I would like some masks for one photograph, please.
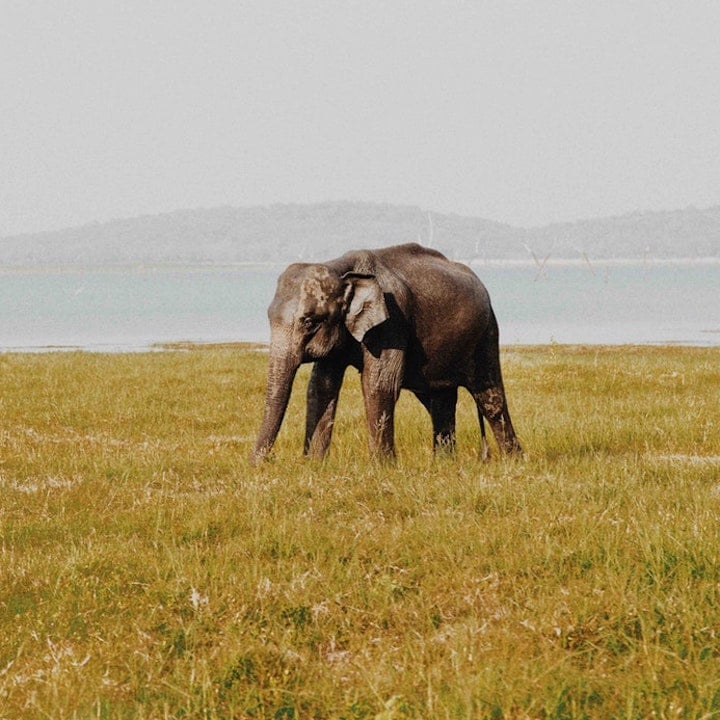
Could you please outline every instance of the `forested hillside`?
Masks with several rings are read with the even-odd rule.
[[[278,205],[245,208],[231,207],[191,210],[92,224],[60,231],[0,238],[0,264],[7,265],[119,264],[277,262],[330,258],[352,248],[371,248],[414,240],[435,247],[452,257],[466,260],[570,258],[581,259],[699,257],[720,257],[720,207],[646,213],[552,225],[534,229],[522,229],[483,219],[431,212],[414,207],[366,203],[334,202],[308,205]]]

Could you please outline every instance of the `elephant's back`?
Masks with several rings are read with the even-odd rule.
[[[486,328],[491,312],[488,292],[478,277],[467,265],[453,261],[438,251],[415,243],[410,243],[377,249],[351,252],[334,262],[333,267],[341,274],[350,271],[375,274],[384,290],[395,295],[399,306],[412,321],[419,336],[438,336],[438,325],[447,325],[447,332],[461,334],[466,337]]]
[[[418,311],[425,305],[444,305],[448,302],[459,304],[469,310],[474,309],[482,315],[490,303],[488,292],[479,278],[467,265],[450,260],[438,251],[412,243],[376,251],[378,256],[386,266],[399,276],[410,289],[416,301]]]

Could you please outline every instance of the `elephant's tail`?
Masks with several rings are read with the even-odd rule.
[[[479,420],[481,435],[481,457],[482,461],[488,460],[489,456],[489,448],[486,436],[486,431],[484,418],[482,414],[479,414]]]

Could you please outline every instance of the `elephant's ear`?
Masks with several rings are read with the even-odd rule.
[[[382,289],[374,276],[354,273],[347,273],[342,277],[346,284],[345,291],[346,310],[345,315],[345,325],[355,339],[361,342],[369,330],[387,320],[389,316]]]

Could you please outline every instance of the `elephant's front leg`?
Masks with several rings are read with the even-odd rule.
[[[331,440],[339,393],[346,367],[327,361],[320,360],[314,364],[307,390],[307,403],[306,430],[304,448],[305,454],[317,458],[323,458],[327,453]]]
[[[369,437],[370,454],[391,459],[395,457],[394,434],[394,412],[401,385],[404,362],[404,355],[399,350],[384,350],[379,358],[371,357],[369,353],[365,353],[365,363],[362,374],[362,388],[364,397]]]

